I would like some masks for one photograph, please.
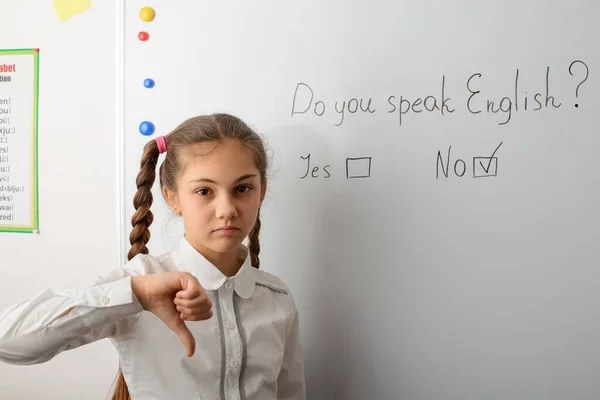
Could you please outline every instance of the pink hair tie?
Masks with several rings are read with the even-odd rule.
[[[167,149],[166,142],[164,136],[160,136],[156,138],[157,145],[159,153],[160,154],[164,153]]]

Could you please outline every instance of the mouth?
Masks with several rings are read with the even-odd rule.
[[[239,228],[232,226],[223,226],[225,227],[221,227],[215,230],[215,232],[229,233],[237,231],[239,231]]]

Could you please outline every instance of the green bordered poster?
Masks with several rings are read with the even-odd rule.
[[[14,49],[4,50],[0,49],[0,232],[14,232],[33,233],[39,231],[38,193],[38,131],[39,49]]]

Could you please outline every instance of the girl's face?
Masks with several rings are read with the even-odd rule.
[[[177,213],[183,216],[186,238],[196,249],[216,253],[225,253],[234,251],[250,232],[254,225],[266,191],[266,182],[262,182],[260,173],[255,164],[250,150],[235,139],[219,142],[205,142],[190,147],[182,156],[183,172],[179,178],[176,193],[163,191],[171,208]]]

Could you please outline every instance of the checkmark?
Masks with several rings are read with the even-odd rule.
[[[487,175],[489,172],[491,164],[494,159],[494,156],[495,154],[501,146],[503,142],[501,142],[497,147],[489,158],[488,161],[487,168],[480,160],[479,162],[482,168],[485,172]]]
[[[497,176],[498,163],[498,159],[495,155],[503,143],[501,142],[494,151],[491,156],[487,157],[473,157],[473,178],[492,177]]]

